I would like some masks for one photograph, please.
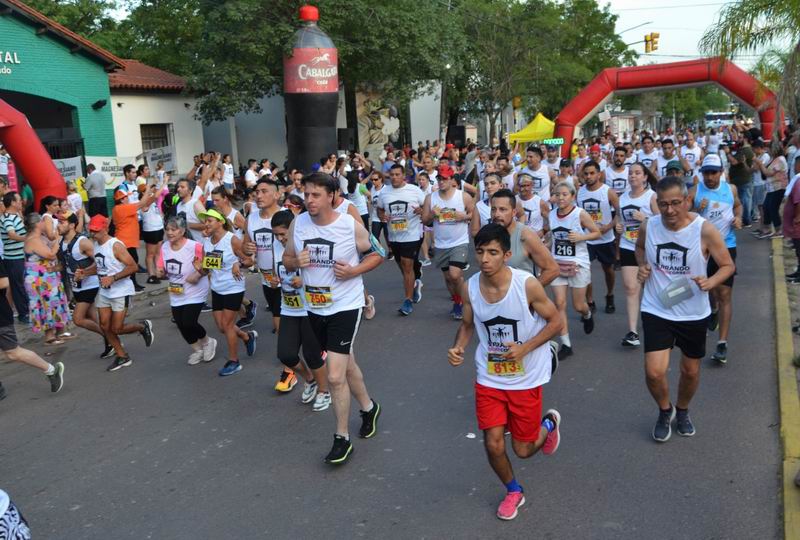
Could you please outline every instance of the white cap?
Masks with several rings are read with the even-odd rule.
[[[700,168],[700,172],[717,172],[723,169],[721,160],[718,154],[709,154],[705,156],[705,157]]]

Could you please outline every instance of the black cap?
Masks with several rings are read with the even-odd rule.
[[[572,166],[572,160],[568,158],[562,158],[560,162],[560,167],[567,167]]]

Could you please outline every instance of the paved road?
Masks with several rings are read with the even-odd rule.
[[[30,521],[38,539],[377,538],[779,538],[779,458],[769,246],[742,236],[744,245],[735,290],[736,311],[729,364],[725,369],[704,365],[701,387],[692,409],[698,433],[693,439],[675,438],[660,446],[649,437],[657,412],[643,384],[642,352],[622,350],[617,344],[625,330],[624,308],[614,315],[598,314],[596,332],[587,339],[572,317],[575,357],[564,363],[544,394],[546,407],[556,406],[563,414],[563,444],[556,455],[515,462],[518,479],[526,488],[528,502],[515,522],[502,523],[493,516],[503,490],[485,460],[474,417],[472,365],[450,368],[444,355],[458,324],[447,319],[446,295],[438,272],[429,271],[423,301],[408,320],[396,315],[400,288],[395,263],[385,264],[367,280],[378,299],[378,317],[364,325],[356,349],[372,393],[384,406],[379,435],[370,441],[357,440],[350,464],[334,470],[321,462],[330,447],[333,425],[332,410],[318,414],[299,404],[299,387],[288,397],[271,391],[279,369],[263,310],[256,322],[262,338],[256,360],[244,360],[244,371],[224,380],[214,374],[222,362],[192,368],[184,364],[188,349],[169,322],[165,297],[154,308],[141,301],[136,309],[152,315],[157,329],[155,346],[147,351],[138,337],[126,338],[135,365],[112,374],[104,372],[106,361],[95,358],[101,347],[93,335],[72,343],[56,356],[67,363],[67,385],[60,395],[50,396],[38,374],[17,366],[0,365],[0,376],[11,395],[0,404],[0,486],[10,492]]]

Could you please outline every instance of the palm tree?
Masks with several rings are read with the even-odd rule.
[[[788,51],[782,75],[778,84],[778,115],[784,107],[792,119],[797,115],[797,101],[800,94],[800,0],[739,0],[731,4],[726,5],[720,10],[717,22],[708,28],[700,42],[700,48],[703,53],[729,59],[741,53],[758,53],[767,48],[772,47]],[[779,133],[780,122],[775,122],[773,138]]]

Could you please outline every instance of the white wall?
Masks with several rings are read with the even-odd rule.
[[[195,99],[186,96],[167,94],[132,94],[111,91],[111,104],[117,152],[118,156],[135,156],[143,153],[140,124],[172,124],[171,142],[174,146],[179,174],[185,174],[193,165],[193,156],[205,150],[202,124],[193,118]],[[184,104],[189,104],[188,109]]]
[[[411,141],[412,146],[416,149],[416,142],[421,141],[424,143],[427,139],[432,142],[440,138],[441,92],[441,83],[435,82],[430,92],[422,96],[411,101],[410,105]]]

